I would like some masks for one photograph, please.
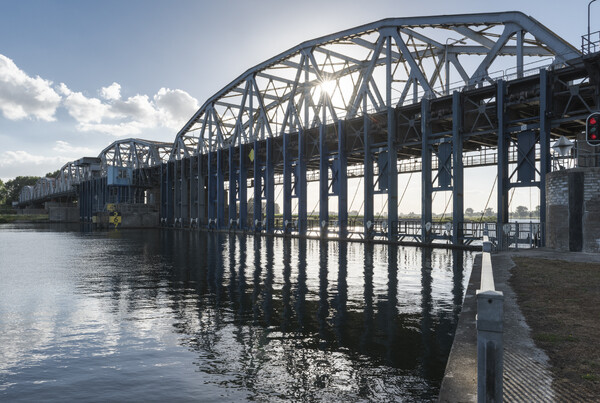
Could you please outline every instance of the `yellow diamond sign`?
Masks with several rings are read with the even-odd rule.
[[[252,161],[253,163],[254,159],[254,149],[251,149],[251,150],[248,156],[249,156],[250,161]]]

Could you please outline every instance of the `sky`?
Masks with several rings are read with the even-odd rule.
[[[262,1],[240,0],[224,1],[143,0],[111,1],[0,0],[0,179],[7,180],[20,175],[41,176],[83,156],[95,156],[115,140],[132,137],[169,142],[205,100],[249,68],[304,41],[384,18],[481,12],[520,11],[531,16],[578,48],[587,29],[587,1],[522,0],[488,1],[404,1],[400,0],[340,1]],[[472,194],[465,207],[482,208],[492,188],[495,170],[480,169],[475,173],[466,172],[466,192]],[[600,2],[592,5],[592,32],[600,30]],[[420,197],[416,197],[404,210],[419,210]],[[401,178],[399,187],[402,191],[407,178]],[[527,194],[516,198],[526,202]]]

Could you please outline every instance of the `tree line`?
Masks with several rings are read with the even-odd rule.
[[[41,178],[37,176],[17,176],[16,178],[3,182],[0,178],[0,206],[8,207],[12,207],[13,202],[18,202],[21,190],[26,186],[33,186]],[[59,174],[60,170],[46,174],[45,177],[52,178],[57,178]]]

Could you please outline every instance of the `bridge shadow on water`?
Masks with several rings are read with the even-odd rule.
[[[176,317],[174,325],[182,344],[198,354],[198,371],[218,375],[220,386],[246,390],[251,399],[334,400],[435,399],[442,379],[472,262],[470,252],[340,242],[173,231],[161,231],[157,245],[148,247],[147,254],[158,254],[171,267],[168,273],[169,305]]]

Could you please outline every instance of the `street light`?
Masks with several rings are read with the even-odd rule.
[[[590,53],[590,48],[591,44],[590,35],[591,35],[590,30],[590,7],[592,3],[596,1],[597,0],[591,0],[588,4],[588,33],[587,37],[588,49],[588,53]]]
[[[450,73],[449,70],[448,49],[449,44],[448,41],[451,40],[455,41],[452,45],[459,43],[463,44],[467,43],[463,40],[465,39],[448,38],[446,39],[445,48],[445,54],[444,58],[445,64],[445,77],[446,81],[445,90],[445,95],[449,95],[449,84],[450,86],[449,77]],[[597,0],[593,0],[591,1],[595,1]]]

